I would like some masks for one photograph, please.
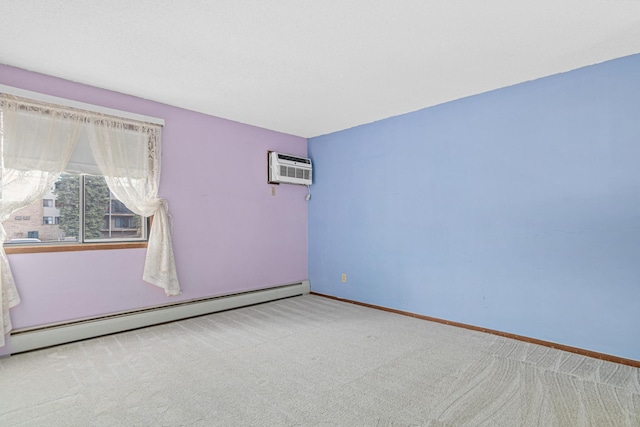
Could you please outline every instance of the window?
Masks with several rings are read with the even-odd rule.
[[[111,193],[103,176],[69,174],[63,173],[46,197],[20,210],[33,213],[38,206],[43,206],[49,209],[43,217],[42,228],[38,230],[38,237],[42,243],[95,243],[121,241],[145,241],[147,237],[147,219],[135,214]],[[25,220],[31,217],[20,215],[3,223],[7,233],[6,243],[11,241],[18,242],[33,233],[33,223],[14,222],[19,218]]]
[[[46,252],[91,249],[147,248],[143,276],[143,280],[164,289],[167,295],[178,295],[180,291],[173,254],[169,212],[167,202],[158,196],[161,150],[160,143],[163,120],[88,105],[57,98],[32,94],[36,99],[26,99],[24,91],[2,87],[0,94],[0,137],[1,193],[0,214],[4,219],[25,213],[34,217],[29,230],[20,227],[25,221],[3,221],[9,240],[24,240],[28,231],[39,231],[39,240],[46,242],[76,240],[80,245],[28,248],[16,248],[0,250],[0,258],[6,263],[6,253]],[[114,198],[109,189],[120,195],[127,206],[135,206],[144,218],[129,212],[112,213],[111,205]],[[4,295],[17,295],[10,270],[0,275],[0,292]],[[156,215],[158,238],[147,243],[147,218]],[[115,228],[117,216],[131,216],[126,228]],[[93,244],[82,247],[82,243],[109,242],[115,241],[135,242],[110,245]],[[59,179],[55,190],[53,198],[48,195],[46,186]],[[5,317],[6,300],[0,307],[0,319]],[[44,199],[54,200],[54,206],[44,207]],[[59,216],[58,224],[45,218]],[[109,185],[104,185],[106,180],[97,175],[108,177]],[[40,217],[49,224],[39,224]],[[125,225],[125,220],[119,220],[117,225]],[[19,302],[15,297],[9,304]],[[55,199],[60,199],[57,209]]]

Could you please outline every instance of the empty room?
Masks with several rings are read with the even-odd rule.
[[[3,426],[640,426],[640,0],[489,1],[337,0],[158,1],[0,0],[0,422]]]

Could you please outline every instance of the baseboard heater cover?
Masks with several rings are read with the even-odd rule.
[[[11,353],[15,354],[42,348],[125,331],[213,313],[310,293],[310,285],[308,279],[301,282],[276,287],[236,294],[178,303],[171,305],[91,319],[27,330],[13,332],[10,337]]]

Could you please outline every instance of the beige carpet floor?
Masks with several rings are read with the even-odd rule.
[[[0,426],[437,426],[640,426],[640,369],[633,368],[525,343],[308,295],[17,355],[0,360]]]

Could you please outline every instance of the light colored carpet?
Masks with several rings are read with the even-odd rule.
[[[640,426],[640,370],[543,347],[308,295],[22,354],[0,360],[0,426],[457,426]]]

